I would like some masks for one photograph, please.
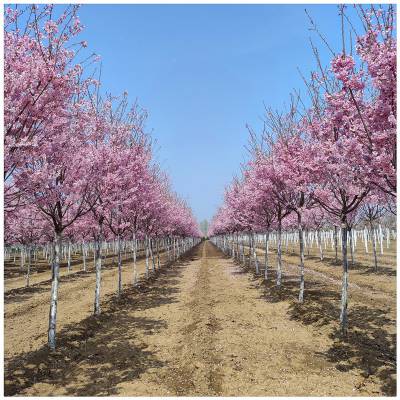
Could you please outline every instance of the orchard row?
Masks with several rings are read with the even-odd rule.
[[[282,270],[282,231],[297,231],[299,254],[299,301],[303,302],[305,289],[304,274],[304,229],[319,231],[334,230],[336,239],[340,230],[343,269],[340,319],[342,331],[346,333],[348,325],[347,316],[349,276],[348,250],[354,237],[351,233],[353,229],[366,226],[373,238],[372,243],[376,247],[378,223],[382,218],[389,221],[388,229],[395,229],[396,179],[396,64],[395,11],[392,5],[379,9],[357,5],[355,17],[350,16],[345,6],[339,6],[341,25],[341,52],[335,54],[312,20],[312,29],[317,32],[332,53],[330,67],[324,68],[317,48],[313,45],[318,68],[305,83],[309,95],[308,100],[294,95],[288,113],[279,113],[267,109],[265,127],[260,139],[252,132],[252,157],[245,166],[241,177],[235,179],[226,191],[224,203],[213,219],[210,234],[217,237],[213,240],[220,246],[226,246],[226,235],[230,235],[231,251],[239,246],[238,237],[243,234],[250,235],[250,247],[254,249],[254,234],[264,233],[267,250],[270,234],[277,238],[277,286],[281,286]],[[355,39],[356,43],[345,49],[350,39]],[[358,33],[354,28],[359,26],[363,28]]]
[[[5,98],[4,110],[5,132],[4,172],[5,192],[5,243],[29,246],[52,243],[52,283],[48,338],[49,347],[54,350],[56,343],[56,327],[60,258],[65,242],[79,243],[83,241],[94,243],[96,263],[96,288],[94,313],[100,313],[101,270],[103,241],[115,239],[121,269],[121,242],[132,240],[134,254],[137,240],[144,241],[147,251],[151,251],[150,243],[164,239],[169,251],[172,246],[178,246],[178,254],[195,244],[200,231],[188,205],[172,191],[166,174],[162,172],[154,160],[150,136],[145,131],[147,113],[136,103],[130,106],[126,92],[122,96],[102,95],[106,90],[100,90],[101,82],[94,76],[100,76],[99,57],[87,51],[87,42],[79,40],[83,27],[77,15],[78,6],[31,5],[6,8],[4,40]]]

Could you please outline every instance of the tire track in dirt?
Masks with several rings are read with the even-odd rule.
[[[216,347],[216,334],[221,328],[220,324],[213,311],[215,300],[210,280],[210,264],[208,259],[209,245],[204,242],[201,249],[201,258],[196,266],[190,266],[196,268],[196,274],[193,288],[189,293],[189,299],[184,306],[186,310],[183,320],[188,321],[181,331],[186,338],[184,345],[177,349],[180,353],[184,362],[178,369],[171,369],[171,375],[184,377],[184,380],[178,380],[179,385],[174,385],[173,389],[177,395],[190,395],[216,396],[221,395],[222,376],[220,370],[220,365],[221,359],[218,354]]]
[[[142,317],[155,319],[162,315],[166,329],[158,335],[147,338],[150,350],[155,350],[165,366],[154,372],[148,371],[142,375],[140,382],[134,382],[121,385],[121,392],[125,395],[136,393],[143,395],[206,396],[217,396],[221,394],[221,387],[222,377],[219,366],[221,361],[218,354],[216,336],[221,327],[213,311],[215,299],[211,283],[208,256],[209,245],[203,242],[194,250],[189,262],[183,271],[179,284],[179,293],[173,305],[169,305],[158,309],[146,310]]]

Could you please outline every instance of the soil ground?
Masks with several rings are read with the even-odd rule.
[[[340,288],[334,267],[305,264],[309,269],[306,275],[306,295],[304,304],[297,303],[298,271],[290,262],[285,263],[283,288],[277,289],[274,284],[275,272],[273,267],[267,283],[252,273],[252,268],[238,266],[207,240],[195,247],[174,265],[164,265],[149,281],[142,280],[137,288],[131,285],[132,271],[130,264],[124,266],[124,292],[120,298],[116,298],[117,272],[111,265],[104,270],[102,286],[102,315],[96,318],[91,316],[94,290],[94,272],[77,273],[62,277],[60,290],[57,352],[49,352],[46,345],[46,336],[50,286],[47,280],[39,282],[30,289],[14,286],[5,292],[5,395],[136,396],[272,396],[276,395],[319,396],[374,396],[396,394],[395,274],[388,274],[374,282],[375,276],[356,278],[350,300],[350,329],[347,337],[341,337],[338,328]],[[138,265],[139,273],[144,271],[144,260]]]

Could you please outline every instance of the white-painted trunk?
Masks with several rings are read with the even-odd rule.
[[[118,260],[118,296],[120,296],[122,292],[122,264],[121,245],[121,239],[119,234],[117,237],[117,242]]]
[[[52,270],[52,283],[51,290],[50,309],[49,316],[48,339],[48,344],[51,350],[55,350],[56,346],[56,331],[57,309],[58,295],[59,277],[59,273],[60,259],[62,248],[62,237],[61,232],[55,232],[54,249],[54,258]]]
[[[95,245],[96,260],[95,267],[96,278],[95,289],[94,312],[95,315],[99,315],[101,313],[100,300],[101,282],[102,260],[102,235],[101,233],[95,242]]]

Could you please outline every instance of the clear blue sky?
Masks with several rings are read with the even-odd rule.
[[[265,104],[280,109],[288,102],[289,94],[293,89],[304,89],[297,67],[307,74],[314,68],[315,63],[308,39],[311,35],[318,43],[318,37],[307,29],[310,25],[304,11],[305,6],[289,5],[83,5],[78,14],[86,29],[81,36],[89,42],[89,49],[102,56],[102,85],[109,93],[118,94],[127,90],[131,99],[138,98],[139,102],[149,113],[148,127],[158,142],[157,159],[170,176],[175,190],[189,202],[199,220],[210,219],[222,200],[224,188],[240,170],[240,163],[245,160],[247,153],[244,147],[248,139],[246,122],[259,131]],[[308,5],[308,10],[334,47],[340,48],[340,19],[335,5]],[[323,58],[327,60],[325,51],[321,45]]]

